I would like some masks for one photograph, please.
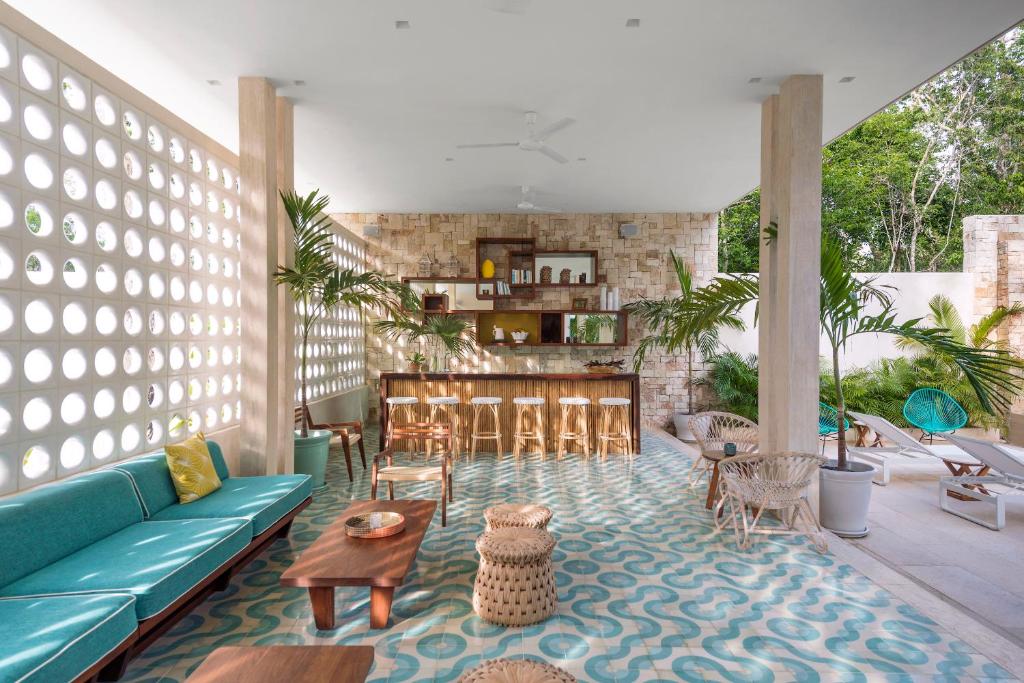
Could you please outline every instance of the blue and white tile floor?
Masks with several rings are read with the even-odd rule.
[[[289,542],[282,540],[235,578],[227,591],[214,595],[132,663],[126,680],[154,682],[182,681],[213,649],[226,645],[297,644],[371,644],[377,653],[369,681],[451,681],[481,660],[496,657],[536,657],[567,669],[583,681],[961,681],[1009,679],[1011,675],[938,625],[832,556],[817,554],[803,538],[763,539],[749,552],[738,551],[731,538],[717,537],[702,501],[683,486],[691,461],[657,433],[644,433],[642,456],[598,458],[496,460],[489,453],[457,463],[455,504],[449,509],[449,527],[441,528],[438,510],[405,586],[396,592],[389,629],[369,629],[367,589],[338,589],[338,629],[324,633],[316,630],[305,590],[280,588],[278,575],[354,499],[369,497],[369,473],[356,466],[357,478],[351,485],[337,460],[329,467],[329,487],[296,519]],[[470,609],[477,558],[473,543],[483,529],[483,509],[500,501],[536,501],[551,507],[560,605],[557,616],[530,628],[504,628],[481,621]],[[437,484],[399,486],[400,497],[437,498]]]

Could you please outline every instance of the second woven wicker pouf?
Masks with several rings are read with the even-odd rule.
[[[552,517],[552,512],[549,508],[535,504],[501,504],[488,508],[484,512],[484,516],[487,523],[486,532],[494,529],[508,527],[524,527],[542,529],[546,530],[548,523]]]
[[[483,663],[459,677],[457,683],[576,683],[577,679],[563,669],[544,663],[533,660],[494,659]]]
[[[524,626],[543,621],[555,612],[557,605],[557,590],[550,557],[556,541],[550,534],[540,529],[509,527],[486,532],[477,539],[476,548],[481,556],[473,594],[473,607],[476,614],[486,621],[507,626]]]

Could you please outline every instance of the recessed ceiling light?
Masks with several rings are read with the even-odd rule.
[[[300,79],[296,80],[293,80],[293,85],[296,86],[305,86],[307,81]]]
[[[445,157],[445,161],[448,162],[453,162],[455,158],[451,157]]]
[[[213,86],[219,86],[221,85],[221,81],[214,79],[210,79],[206,81],[208,85]]]
[[[856,76],[845,76],[839,79],[839,83],[849,83],[855,80]]]
[[[395,20],[395,29],[410,29],[412,24],[407,20]]]
[[[585,157],[577,157],[577,161],[582,162],[588,161],[587,160],[587,158]]]
[[[762,77],[751,77],[748,81],[748,83],[752,84],[756,84],[761,82],[762,81]]]
[[[640,25],[640,18],[628,18],[625,25],[628,28],[638,28]]]

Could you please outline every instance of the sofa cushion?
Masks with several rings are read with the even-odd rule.
[[[35,596],[65,593],[128,592],[136,598],[136,615],[139,621],[157,614],[211,574],[221,565],[248,545],[252,537],[252,525],[247,519],[148,521],[131,525],[0,589],[1,596]]]
[[[0,501],[0,587],[24,577],[115,533],[142,521],[143,513],[130,479],[121,472],[107,470],[87,474],[8,498]]]
[[[131,636],[137,627],[133,596],[123,594],[103,594],[99,595],[71,595],[36,598],[0,599],[0,680],[29,683],[74,680]]]
[[[113,468],[128,474],[135,484],[146,518],[151,518],[163,509],[173,505],[178,505],[178,496],[172,481],[165,454],[161,451],[130,459],[116,464]],[[218,477],[223,481],[230,477],[220,446],[213,441],[207,441],[207,446]]]
[[[220,489],[196,501],[183,505],[179,504],[165,507],[150,518],[153,520],[235,517],[249,519],[252,523],[254,536],[262,533],[312,494],[312,480],[308,475],[274,475],[251,477],[236,477],[223,481]]]
[[[182,504],[193,503],[221,488],[221,480],[215,470],[204,436],[199,433],[178,444],[169,444],[165,446],[166,458],[174,487]]]

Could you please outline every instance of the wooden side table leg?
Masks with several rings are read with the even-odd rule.
[[[335,628],[335,591],[334,587],[310,587],[308,590],[312,606],[315,624],[319,630],[329,630]]]
[[[708,493],[706,503],[706,509],[712,509],[716,500],[719,481],[719,471],[718,462],[717,460],[713,462],[712,475],[710,480]]]
[[[386,628],[391,609],[394,591],[394,587],[371,587],[370,592],[370,622],[371,628],[378,629]]]

